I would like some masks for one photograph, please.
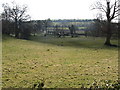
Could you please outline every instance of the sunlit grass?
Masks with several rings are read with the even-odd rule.
[[[95,82],[100,83],[98,84],[103,85],[105,80],[109,80],[112,82],[110,83],[115,83],[118,77],[118,72],[117,74],[118,68],[118,52],[117,48],[103,46],[104,40],[103,38],[92,38],[88,37],[88,38],[83,37],[73,38],[68,37],[64,38],[43,37],[39,36],[40,37],[32,37],[32,40],[25,40],[15,39],[8,37],[4,37],[3,40],[3,47],[2,56],[3,54],[2,67],[3,73],[2,80],[3,84],[2,82],[3,87],[33,87],[34,84],[40,82],[44,82],[45,86],[44,85],[45,88],[72,87],[76,88],[80,87],[83,83],[87,88]],[[117,42],[116,40],[112,40],[112,43],[116,44]]]

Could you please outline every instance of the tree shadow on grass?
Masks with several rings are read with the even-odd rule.
[[[104,43],[104,39],[102,38],[96,38],[86,37],[88,38],[84,37],[80,37],[74,38],[68,37],[62,38],[64,37],[60,38],[49,36],[46,37],[42,36],[34,36],[36,37],[31,37],[31,39],[29,40],[36,42],[42,43],[49,44],[62,47],[67,47],[82,48],[97,49],[108,49],[112,50],[116,48],[119,48],[117,47],[113,47],[105,46]],[[117,39],[116,42],[114,43],[117,43]]]
[[[15,40],[15,37],[14,37],[7,35],[2,35],[2,41],[9,41],[13,39],[14,38]]]

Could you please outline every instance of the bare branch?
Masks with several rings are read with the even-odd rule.
[[[120,16],[120,14],[116,14],[118,15],[115,15],[113,19],[119,16]]]
[[[118,9],[120,6],[119,4],[117,7]]]
[[[95,5],[94,3],[94,8],[93,6],[92,10],[97,9],[101,11],[102,12],[107,13],[107,9],[105,8],[108,8],[99,1],[97,1]]]
[[[114,11],[116,12],[120,11],[120,9],[118,9],[116,10]]]
[[[115,6],[113,5],[115,4],[111,5],[110,9],[111,9]]]
[[[21,18],[26,11],[27,6],[24,10],[23,8],[23,12],[22,10],[18,18]]]
[[[116,1],[112,4],[110,9],[112,9],[114,7],[115,3],[117,4],[118,2],[118,0],[117,1],[115,0]],[[116,6],[117,6],[117,5],[116,5]]]
[[[31,18],[29,15],[27,15],[25,16],[20,18],[19,20],[23,21],[28,20]]]
[[[116,5],[117,5],[115,0],[114,6],[113,13],[110,19],[112,20],[112,18],[113,20],[116,12]]]

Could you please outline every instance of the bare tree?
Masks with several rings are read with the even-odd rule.
[[[12,2],[12,7],[8,6],[10,5],[6,3],[7,4],[3,4],[3,6],[6,18],[7,17],[9,17],[10,20],[14,22],[15,22],[15,37],[18,38],[19,38],[19,32],[20,34],[19,25],[20,23],[29,19],[30,19],[30,16],[26,14],[27,10],[27,6],[24,5],[22,6],[17,5],[15,2]]]
[[[111,46],[111,44],[110,40],[112,35],[111,24],[112,20],[119,16],[120,14],[120,13],[118,13],[120,10],[119,6],[120,7],[119,3],[118,5],[119,0],[114,0],[113,4],[112,1],[108,0],[104,1],[106,2],[106,5],[105,5],[101,2],[98,1],[95,5],[93,9],[98,9],[105,14],[107,21],[107,25],[106,36],[106,40],[104,44],[110,46]]]

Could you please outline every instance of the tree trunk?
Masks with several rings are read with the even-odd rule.
[[[19,34],[17,29],[15,32],[15,38],[19,38]]]
[[[107,21],[107,31],[106,40],[104,44],[104,45],[111,46],[111,44],[110,40],[112,35],[111,28],[111,21]]]
[[[110,40],[111,38],[111,34],[107,34],[105,44],[106,45],[110,46],[111,44]]]
[[[18,26],[18,22],[16,18],[15,20],[15,37],[18,38],[19,38],[19,33]]]

